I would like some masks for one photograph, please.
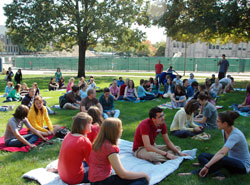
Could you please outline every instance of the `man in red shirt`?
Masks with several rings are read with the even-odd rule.
[[[149,114],[149,118],[142,121],[138,126],[136,130],[133,145],[133,151],[135,156],[139,158],[147,160],[153,162],[163,162],[169,159],[173,159],[177,158],[177,155],[182,156],[188,155],[181,152],[180,147],[174,145],[168,137],[166,124],[164,118],[164,114],[163,110],[158,107],[154,107],[150,110]],[[156,137],[160,132],[166,145],[156,145],[155,142]]]
[[[155,64],[155,69],[156,77],[157,81],[159,77],[163,70],[163,66],[160,62],[160,61],[159,59],[158,64]]]

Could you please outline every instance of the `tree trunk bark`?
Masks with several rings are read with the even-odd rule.
[[[78,73],[77,77],[86,77],[85,74],[85,62],[86,54],[87,46],[87,42],[85,41],[80,40],[78,43],[79,49],[78,67]]]

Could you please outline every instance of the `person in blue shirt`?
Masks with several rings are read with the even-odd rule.
[[[122,77],[119,77],[119,80],[117,80],[117,86],[119,87],[125,83],[126,82],[124,82]]]
[[[145,81],[143,80],[145,79],[141,79],[140,82],[140,86],[138,88],[137,92],[138,96],[140,99],[141,100],[151,100],[155,98],[155,95],[152,93],[146,91],[143,86]]]
[[[199,163],[193,163],[196,165],[200,165],[202,168],[198,170],[195,170],[190,173],[180,173],[179,176],[195,174],[199,174],[200,177],[205,177],[209,174],[215,174],[215,178],[221,180],[225,178],[223,174],[218,170],[224,169],[228,170],[232,174],[245,174],[250,172],[250,156],[248,144],[246,139],[244,135],[238,128],[234,127],[234,120],[240,116],[238,112],[232,111],[225,111],[218,114],[217,123],[218,128],[223,131],[222,132],[224,143],[224,145],[215,155],[207,153],[201,153],[198,157]]]
[[[187,88],[187,96],[188,98],[192,98],[194,96],[195,92],[198,88],[198,83],[199,82],[195,81]]]
[[[104,94],[100,96],[99,101],[102,106],[103,110],[103,115],[104,119],[108,118],[109,117],[113,117],[118,118],[120,114],[120,110],[116,109],[114,109],[114,100],[113,96],[110,95],[110,89],[108,88],[104,88]]]

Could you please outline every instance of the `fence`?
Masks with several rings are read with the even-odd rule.
[[[85,69],[88,71],[101,71],[105,70],[126,71],[155,71],[155,65],[159,59],[164,66],[165,71],[169,66],[173,66],[174,69],[178,71],[184,71],[184,58],[153,57],[100,57],[98,58],[94,57],[86,58],[85,65]],[[78,70],[78,58],[68,57],[69,58],[63,57],[60,58],[56,57],[15,57],[14,61],[16,68],[29,69],[33,69],[37,70],[42,69],[55,69],[58,67],[65,70]],[[186,71],[191,71],[198,72],[204,71],[215,72],[219,70],[217,64],[220,58],[186,58]],[[232,72],[250,72],[250,59],[228,59],[230,64],[229,71]]]

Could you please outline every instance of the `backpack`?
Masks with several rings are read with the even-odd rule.
[[[62,128],[56,132],[55,136],[62,139],[71,131],[67,128],[65,127],[63,128]]]
[[[64,94],[64,95],[59,97],[59,102],[60,108],[64,108],[63,107],[67,102],[66,95],[68,94]]]

